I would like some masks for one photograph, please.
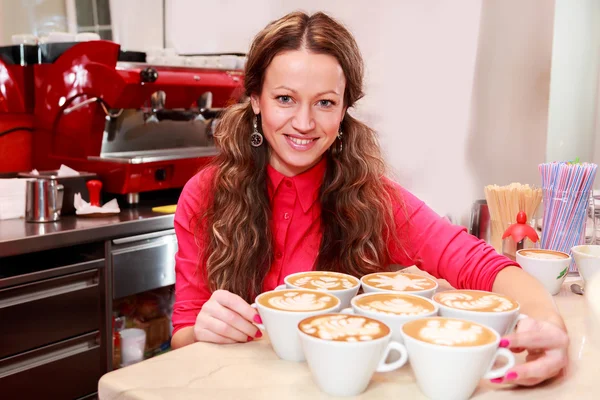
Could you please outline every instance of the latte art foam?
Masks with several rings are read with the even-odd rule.
[[[302,332],[315,337],[326,340],[346,342],[353,342],[368,341],[380,338],[389,334],[390,330],[386,325],[376,320],[367,317],[338,314],[332,314],[328,315],[318,316],[308,318],[300,323],[300,328]]]
[[[419,320],[411,321],[403,326],[403,331],[410,336],[416,339],[436,345],[458,347],[463,347],[474,346],[492,343],[496,340],[496,336],[490,329],[479,324],[464,320],[445,318],[426,318]]]
[[[491,312],[504,312],[513,310],[517,308],[517,304],[506,297],[494,293],[461,291],[451,291],[449,292],[442,292],[435,295],[434,300],[443,305],[453,308],[464,310]]]
[[[519,253],[519,254],[525,257],[548,260],[567,259],[568,255],[562,253],[546,250],[526,250]]]
[[[434,312],[435,308],[432,304],[423,299],[400,294],[375,294],[362,297],[356,300],[355,305],[362,310],[376,312],[391,315],[402,315],[411,316],[427,314]]]
[[[323,272],[316,271],[302,274],[289,278],[289,283],[294,286],[316,290],[339,290],[352,289],[358,285],[358,281],[354,278],[346,275],[323,271]]]
[[[436,285],[435,281],[416,274],[398,273],[377,273],[365,277],[365,283],[374,287],[387,290],[402,291],[418,291],[431,289],[435,287]]]
[[[286,311],[312,311],[328,309],[339,305],[339,300],[334,296],[323,293],[314,292],[309,290],[297,290],[293,289],[291,290],[272,291],[261,296],[257,301],[265,307]]]

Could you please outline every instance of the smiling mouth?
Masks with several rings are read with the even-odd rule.
[[[318,140],[318,138],[306,139],[301,139],[287,135],[285,135],[287,138],[295,144],[300,145],[306,145]]]

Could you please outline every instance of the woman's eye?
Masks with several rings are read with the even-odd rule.
[[[331,107],[333,104],[333,102],[329,100],[320,100],[319,103],[320,106],[323,107]]]
[[[279,96],[277,97],[278,101],[282,103],[287,104],[291,102],[291,97],[286,95],[282,95],[284,96]]]

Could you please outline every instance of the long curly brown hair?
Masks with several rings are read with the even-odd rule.
[[[215,158],[216,171],[212,198],[207,210],[202,216],[205,229],[196,231],[196,235],[203,235],[208,245],[204,254],[207,281],[212,290],[225,289],[237,294],[249,301],[262,290],[263,281],[273,261],[273,238],[271,228],[271,207],[267,190],[267,167],[270,151],[267,145],[253,148],[250,144],[254,114],[249,102],[232,106],[225,111],[214,135],[221,153]],[[342,122],[343,144],[337,139],[327,153],[327,167],[320,194],[322,239],[318,256],[314,267],[319,270],[339,271],[358,276],[385,269],[389,261],[387,242],[396,238],[392,202],[396,192],[383,177],[386,171],[375,132],[347,113]],[[355,40],[347,29],[323,12],[309,16],[298,11],[271,23],[256,36],[249,52],[245,74],[245,92],[247,96],[261,93],[266,69],[277,54],[283,51],[306,49],[315,53],[331,55],[336,58],[343,70],[346,80],[344,105],[350,109],[363,95],[363,61]]]

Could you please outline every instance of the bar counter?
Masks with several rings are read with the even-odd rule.
[[[263,400],[288,399],[327,399],[331,397],[321,392],[313,382],[306,363],[297,363],[280,360],[273,351],[266,335],[261,339],[247,343],[231,345],[217,345],[205,343],[197,343],[104,375],[99,383],[99,400],[184,399],[259,399]],[[517,388],[510,385],[498,385],[482,380],[472,399],[484,400],[505,399],[542,399],[563,400],[600,398],[600,331],[589,314],[589,309],[586,297],[573,294],[568,287],[579,278],[569,277],[565,282],[560,293],[554,297],[570,333],[570,364],[565,375],[533,388]],[[355,399],[427,399],[417,387],[410,366],[406,365],[398,370],[386,373],[376,373],[366,391]],[[440,281],[440,290],[449,289],[449,285],[444,281]],[[518,363],[524,362],[524,354],[517,356]]]

